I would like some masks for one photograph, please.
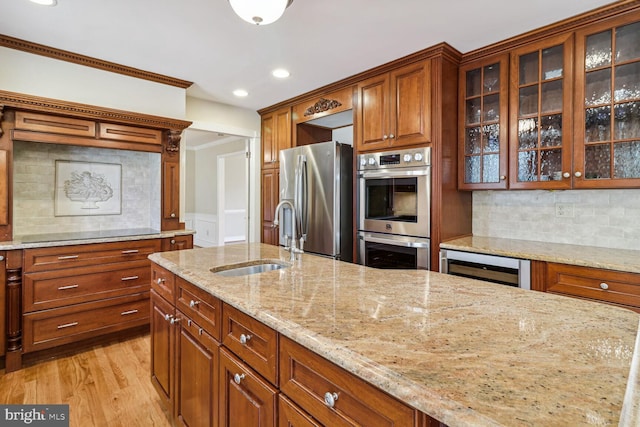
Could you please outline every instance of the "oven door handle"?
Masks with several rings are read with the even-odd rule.
[[[421,167],[417,169],[398,171],[361,171],[358,175],[359,178],[392,178],[403,177],[420,176],[424,176],[429,175],[429,167],[427,166],[425,167]]]
[[[391,239],[380,238],[378,237],[364,236],[360,238],[362,238],[365,242],[369,242],[385,244],[396,246],[406,247],[411,248],[429,248],[429,243],[425,242],[406,241],[402,241]]]

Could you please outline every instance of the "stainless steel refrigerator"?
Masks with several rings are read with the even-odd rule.
[[[353,246],[353,200],[352,196],[353,168],[353,148],[349,145],[333,141],[329,141],[287,149],[280,152],[280,200],[288,200],[295,206],[295,217],[298,224],[298,241],[301,236],[304,241],[304,251],[352,262]],[[286,244],[285,235],[292,236],[292,220],[291,209],[284,205],[280,223],[279,237],[281,246]]]

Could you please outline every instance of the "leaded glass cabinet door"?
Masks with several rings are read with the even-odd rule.
[[[576,33],[576,64],[577,70],[575,144],[574,188],[620,188],[640,186],[640,21],[640,13],[634,16],[602,23]]]
[[[571,112],[572,100],[572,39],[570,35],[563,35],[515,50],[511,55],[510,114],[510,188],[562,189],[571,187],[571,154],[572,116]]]
[[[491,189],[506,189],[507,185],[508,144],[507,140],[508,102],[508,55],[501,55],[496,57],[463,65],[460,69],[459,153],[460,163],[458,176],[459,188],[466,190]]]

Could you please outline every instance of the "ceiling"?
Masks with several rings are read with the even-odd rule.
[[[59,0],[57,7],[42,7],[25,0],[4,0],[0,14],[0,33],[33,42],[193,82],[187,95],[255,110],[261,109],[444,41],[464,53],[612,2],[603,0],[455,0],[295,0],[278,22],[264,26],[255,26],[243,21],[234,14],[227,0]],[[288,68],[292,75],[284,81],[271,77],[271,71],[278,67]],[[237,98],[231,92],[241,87],[250,93],[247,98]]]

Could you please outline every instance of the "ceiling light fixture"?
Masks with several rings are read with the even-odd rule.
[[[292,4],[293,0],[228,0],[232,8],[237,15],[244,20],[250,23],[258,25],[266,25],[274,22],[282,16],[286,8]]]
[[[57,5],[57,0],[30,0],[30,1],[39,5],[49,6],[53,6]]]
[[[290,72],[288,70],[281,68],[279,68],[272,71],[272,75],[277,78],[282,78],[280,79],[286,78],[290,76]]]
[[[233,91],[233,94],[238,97],[244,97],[248,96],[248,92],[246,90],[242,89],[237,89]]]

